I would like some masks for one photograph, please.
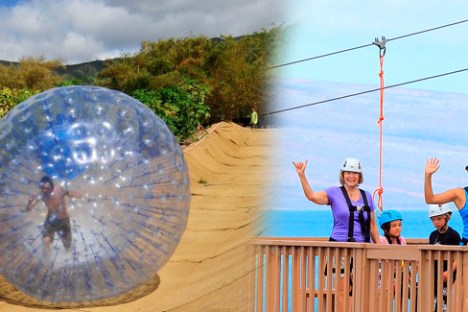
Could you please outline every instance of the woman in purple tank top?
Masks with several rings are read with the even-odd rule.
[[[316,204],[321,205],[330,205],[332,211],[334,222],[333,228],[330,237],[330,241],[349,242],[369,242],[371,237],[373,242],[378,244],[380,240],[374,214],[375,206],[370,193],[358,188],[359,184],[363,183],[363,175],[359,160],[352,158],[347,158],[340,169],[339,180],[341,186],[335,186],[319,191],[313,191],[305,174],[305,170],[309,161],[293,163],[300,180],[306,198]]]
[[[300,180],[306,198],[316,204],[321,205],[330,205],[332,211],[334,222],[333,228],[330,237],[330,241],[349,242],[370,242],[370,238],[375,243],[379,244],[380,240],[374,214],[375,207],[370,193],[358,188],[359,184],[363,183],[363,176],[359,160],[352,158],[348,158],[344,162],[340,170],[339,179],[341,186],[336,186],[328,188],[324,190],[314,192],[306,178],[305,171],[308,161],[303,162],[293,163]],[[345,268],[349,266],[352,273],[352,259],[341,257],[341,259],[327,259],[331,262],[332,274],[340,273],[339,285],[340,295],[339,299],[342,304],[344,299],[345,279]],[[349,288],[352,292],[352,279],[350,277],[350,286]],[[327,264],[326,275],[330,270]]]

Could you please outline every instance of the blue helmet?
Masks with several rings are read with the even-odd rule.
[[[379,218],[379,223],[381,227],[383,224],[397,220],[403,220],[402,216],[398,211],[392,210],[387,210],[382,212]]]

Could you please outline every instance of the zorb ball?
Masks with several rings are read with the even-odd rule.
[[[187,166],[180,146],[164,122],[142,103],[123,93],[99,87],[75,86],[52,89],[34,96],[12,109],[0,122],[0,274],[15,287],[27,295],[46,303],[72,303],[89,302],[118,296],[129,292],[151,279],[172,255],[187,224],[190,200],[189,180]],[[41,179],[49,176],[55,189],[48,195],[39,188]],[[25,208],[30,200],[37,203],[31,210]]]

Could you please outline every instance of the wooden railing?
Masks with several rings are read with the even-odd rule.
[[[248,311],[255,312],[263,311],[270,312],[349,311],[353,312],[370,311],[384,312],[389,311],[402,312],[409,311],[433,311],[437,301],[436,311],[443,311],[443,298],[446,297],[447,311],[454,312],[468,311],[468,247],[439,245],[424,245],[422,240],[408,240],[408,246],[329,242],[323,238],[256,238],[252,244],[252,253],[250,259],[251,276],[249,284],[249,304]],[[443,268],[444,261],[451,267],[456,266],[456,275],[448,273],[444,291]]]

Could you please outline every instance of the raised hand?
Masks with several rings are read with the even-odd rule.
[[[426,161],[425,172],[425,174],[427,174],[431,175],[436,172],[439,168],[439,159],[435,158],[431,158]]]
[[[294,160],[292,163],[295,167],[297,173],[300,174],[304,174],[305,170],[307,166],[308,161],[307,159],[304,163],[302,162],[295,163]]]

